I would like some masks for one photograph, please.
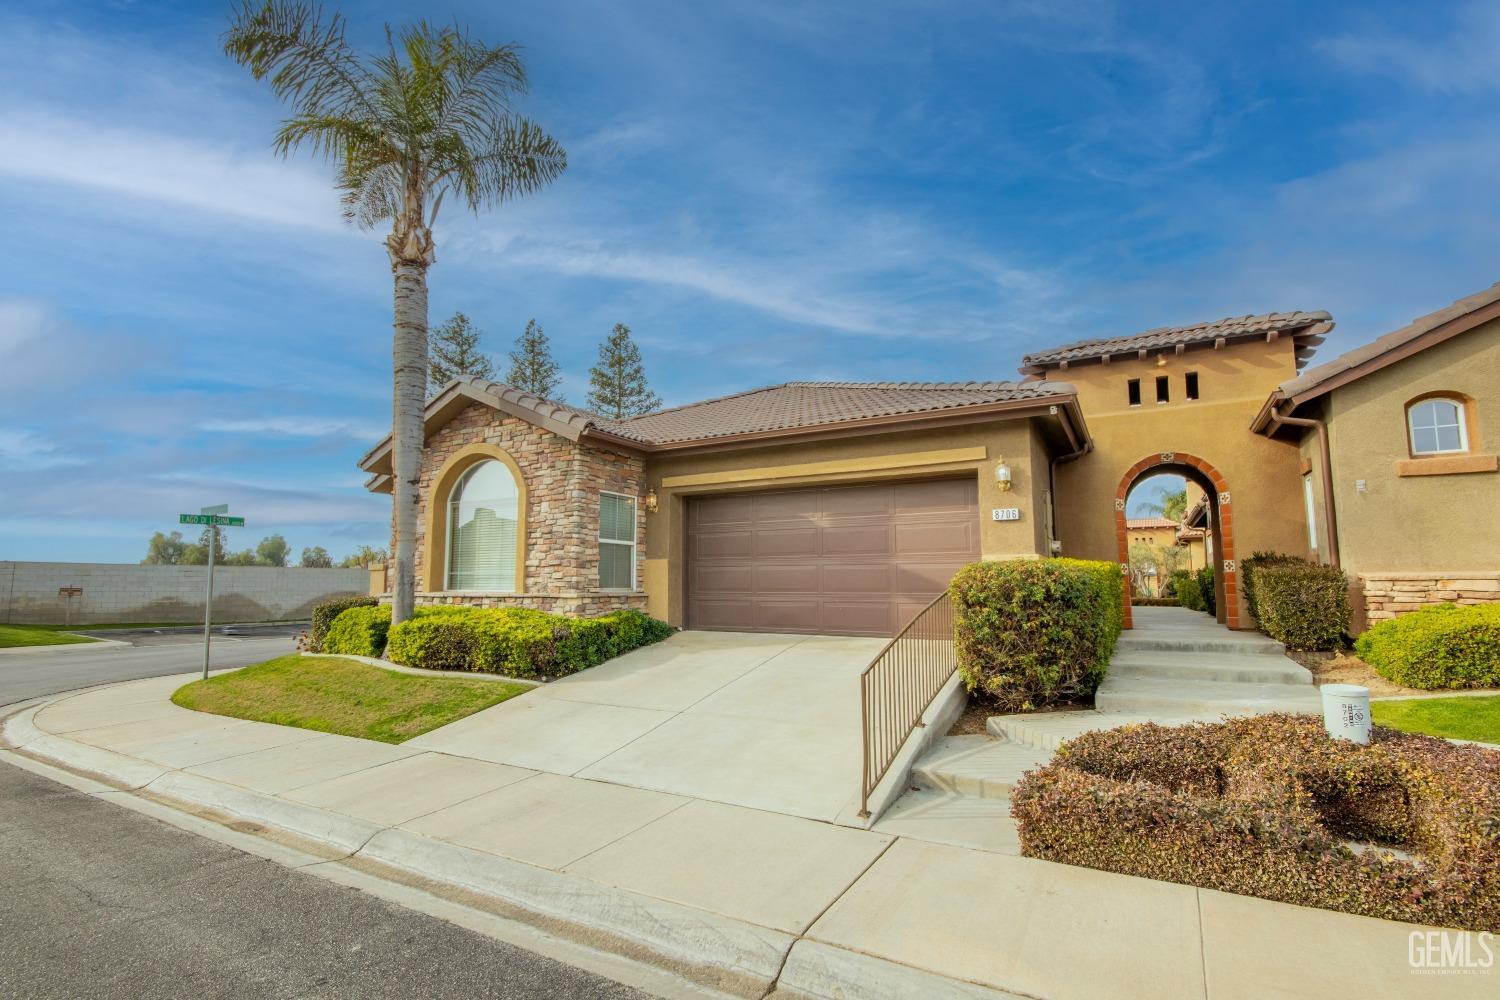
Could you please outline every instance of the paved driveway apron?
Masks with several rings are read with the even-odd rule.
[[[512,766],[615,783],[827,821],[851,817],[858,784],[860,757],[858,675],[885,643],[884,639],[685,631],[657,645],[638,650],[580,674],[553,683],[404,744],[405,749],[438,751]]]

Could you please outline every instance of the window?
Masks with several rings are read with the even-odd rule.
[[[1408,419],[1411,454],[1416,455],[1428,455],[1468,451],[1468,440],[1463,402],[1446,398],[1430,398],[1412,404],[1408,409]]]
[[[1158,376],[1156,379],[1156,402],[1163,403],[1169,402],[1169,385],[1170,381],[1167,376]]]
[[[632,497],[602,492],[600,496],[599,565],[600,588],[607,590],[634,590],[636,578],[635,567],[636,539],[636,500]]]
[[[1318,547],[1317,516],[1313,488],[1313,478],[1311,474],[1305,474],[1302,478],[1306,520],[1309,540],[1309,548],[1316,554]]]
[[[516,591],[518,502],[519,490],[510,469],[498,460],[483,460],[469,468],[456,483],[449,497],[446,586],[450,590],[512,592]]]
[[[1185,375],[1185,395],[1188,400],[1195,400],[1199,399],[1199,382],[1198,373],[1194,372],[1187,372]]]
[[[1128,381],[1128,402],[1130,406],[1137,406],[1141,405],[1141,384],[1139,379],[1132,379]]]

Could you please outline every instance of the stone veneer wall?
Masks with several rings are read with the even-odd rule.
[[[1365,619],[1371,624],[1429,605],[1443,603],[1469,605],[1500,601],[1500,572],[1480,572],[1466,571],[1447,573],[1372,573],[1359,575],[1360,587],[1363,594]]]
[[[593,615],[628,607],[643,608],[644,505],[640,499],[644,484],[643,459],[571,442],[545,429],[476,403],[462,412],[428,440],[422,467],[418,515],[417,564],[418,580],[423,578],[427,548],[424,533],[433,482],[442,466],[456,451],[475,443],[487,443],[509,452],[523,472],[527,494],[526,566],[522,592],[514,595],[457,592],[417,593],[418,604],[465,604],[488,607],[528,607],[560,613]],[[637,497],[636,593],[598,590],[598,515],[601,490]]]

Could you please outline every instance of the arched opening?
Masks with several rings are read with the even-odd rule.
[[[1166,474],[1180,477],[1186,482],[1195,484],[1203,493],[1206,551],[1210,553],[1214,574],[1215,618],[1232,629],[1239,629],[1238,584],[1233,537],[1232,497],[1227,482],[1215,468],[1200,458],[1188,454],[1165,452],[1142,459],[1125,472],[1117,490],[1114,506],[1118,559],[1125,576],[1125,626],[1132,627],[1131,603],[1132,575],[1131,547],[1133,537],[1143,536],[1143,531],[1132,537],[1129,525],[1128,508],[1132,491],[1147,480]]]

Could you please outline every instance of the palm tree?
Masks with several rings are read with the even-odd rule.
[[[274,147],[283,157],[303,147],[337,165],[345,218],[369,230],[389,219],[391,230],[385,241],[394,277],[393,521],[396,538],[393,623],[410,617],[415,595],[415,540],[427,373],[427,271],[435,259],[432,231],[445,198],[451,195],[474,211],[538,190],[559,176],[566,167],[566,151],[535,123],[513,112],[512,100],[526,90],[526,75],[516,47],[478,43],[459,27],[437,27],[425,21],[386,30],[386,48],[370,56],[358,52],[345,40],[345,18],[305,3],[244,0],[223,40],[226,54],[272,88],[290,110],[275,136]]]

